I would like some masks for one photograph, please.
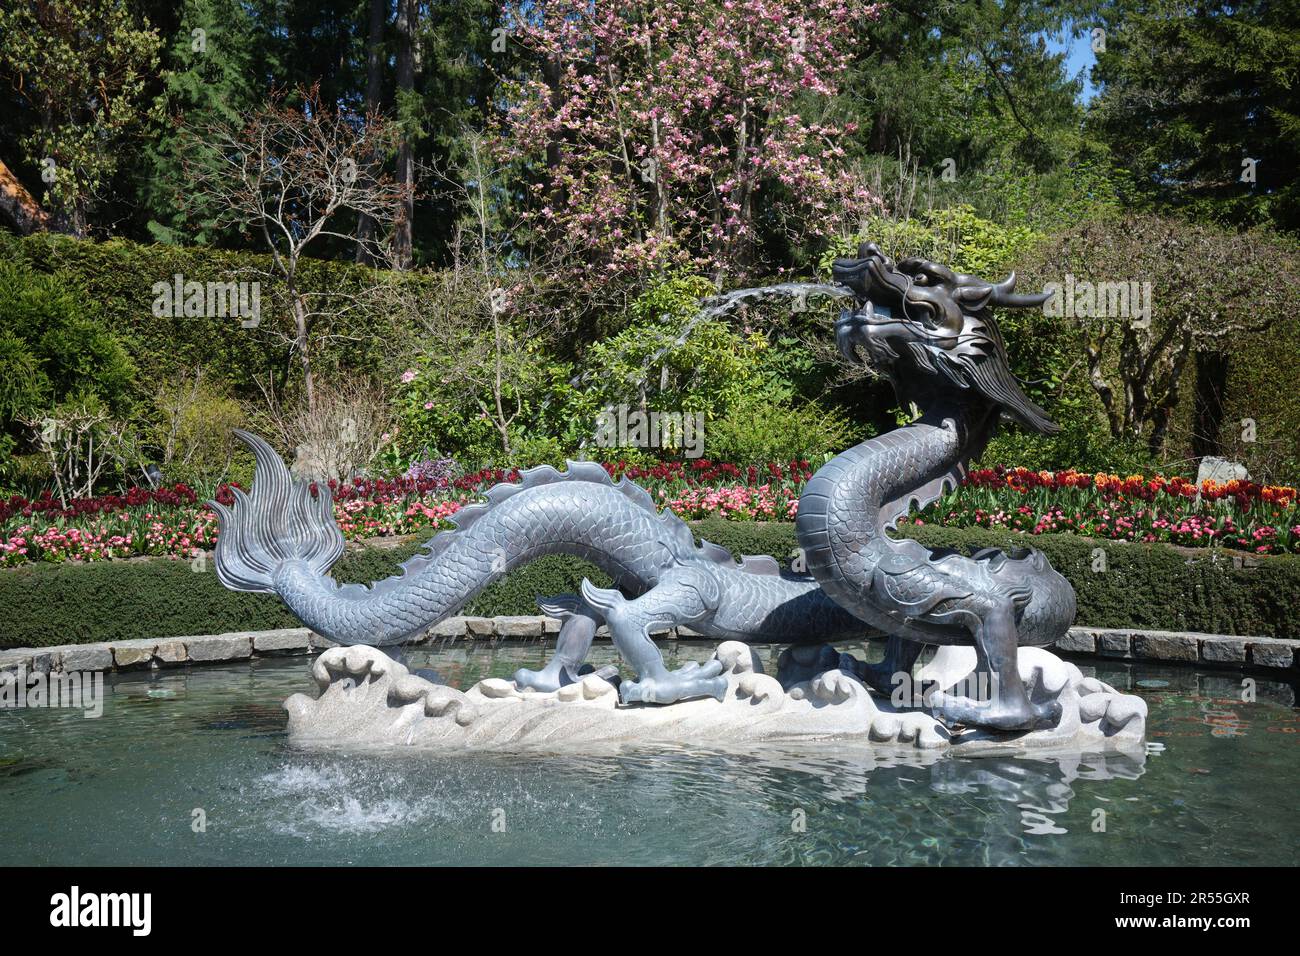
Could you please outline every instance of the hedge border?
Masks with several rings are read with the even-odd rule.
[[[965,549],[1033,545],[1072,582],[1078,595],[1078,620],[1089,628],[1113,628],[1300,639],[1294,609],[1300,606],[1300,556],[1286,555],[1252,559],[1212,550],[1199,555],[1162,545],[1143,545],[1065,535],[1024,536],[1017,533],[907,525],[906,533],[925,544]],[[273,595],[234,593],[218,584],[210,559],[199,573],[187,561],[146,559],[120,562],[31,566],[0,571],[0,648],[41,647],[215,633],[265,631],[296,627],[300,624]],[[489,617],[536,614],[535,595],[573,591],[585,575],[602,587],[610,581],[590,563],[562,556],[548,556],[534,562],[488,588],[462,611],[469,616]],[[750,523],[710,519],[692,523],[696,534],[741,554],[770,554],[787,563],[797,550],[792,523]],[[342,582],[367,582],[396,573],[397,565],[419,549],[423,542],[412,540],[395,546],[355,546],[340,560],[333,573]]]

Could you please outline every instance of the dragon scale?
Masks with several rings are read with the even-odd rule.
[[[590,643],[596,626],[607,621],[622,651],[653,670],[659,655],[647,637],[650,626],[687,623],[709,637],[755,641],[820,642],[862,634],[862,624],[823,593],[811,576],[787,573],[768,555],[735,560],[729,551],[707,542],[697,545],[687,524],[669,511],[659,514],[646,490],[624,479],[616,484],[598,463],[572,461],[564,473],[548,466],[525,470],[516,484],[499,484],[487,492],[486,501],[463,509],[452,518],[457,530],[439,533],[394,576],[368,585],[339,585],[326,573],[344,549],[327,488],[313,496],[307,483],[294,480],[274,449],[252,434],[236,433],[255,452],[256,470],[252,493],[237,492],[233,509],[212,502],[222,525],[215,558],[220,581],[231,589],[276,593],[305,625],[339,644],[394,645],[415,638],[513,569],[547,554],[568,554],[589,560],[613,578],[614,589],[599,589],[584,581],[583,595],[540,600],[544,608],[565,620],[559,643],[567,669],[522,678],[548,686],[574,679]],[[661,674],[655,700],[663,698],[674,681]],[[709,674],[702,690],[711,693],[726,681]]]
[[[1011,556],[994,549],[971,557],[952,551],[932,550],[911,539],[891,537],[888,533],[912,506],[923,508],[954,487],[965,474],[972,426],[954,409],[951,417],[936,414],[864,442],[833,458],[810,480],[800,500],[796,531],[810,571],[832,598],[868,624],[887,633],[929,644],[970,643],[970,632],[962,623],[977,620],[964,606],[986,601],[989,595],[1011,602],[1020,615],[1019,643],[1025,645],[1050,644],[1060,636],[1060,620],[1073,620],[1074,600],[1070,586],[1050,569],[1039,552],[1030,550]],[[920,479],[905,480],[901,475],[920,475]]]

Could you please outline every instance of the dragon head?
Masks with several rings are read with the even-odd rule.
[[[1024,394],[1011,372],[1004,341],[991,313],[991,307],[1026,308],[1042,305],[1051,295],[1014,293],[1015,274],[997,285],[925,259],[907,258],[895,264],[872,242],[862,243],[857,258],[834,260],[833,279],[854,292],[855,307],[843,311],[835,326],[839,349],[850,361],[867,363],[891,379],[901,402],[917,401],[923,408],[936,393],[955,391],[969,397],[976,393],[1025,426],[1046,435],[1058,432],[1060,427]]]

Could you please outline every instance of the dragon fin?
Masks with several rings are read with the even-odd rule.
[[[583,605],[582,598],[575,594],[566,593],[551,596],[537,595],[536,600],[536,605],[543,615],[559,619],[563,621],[577,612]]]
[[[580,586],[582,597],[588,604],[603,614],[626,602],[626,599],[620,591],[613,589],[605,589],[596,587],[588,579],[584,578]]]

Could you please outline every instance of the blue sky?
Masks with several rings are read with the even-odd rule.
[[[1076,38],[1067,37],[1063,39],[1047,37],[1048,48],[1054,52],[1069,50],[1066,62],[1066,71],[1072,77],[1077,76],[1081,71],[1085,71],[1083,88],[1080,95],[1081,102],[1088,103],[1098,92],[1088,79],[1086,72],[1095,64],[1096,59],[1091,47],[1091,37],[1087,32]]]

